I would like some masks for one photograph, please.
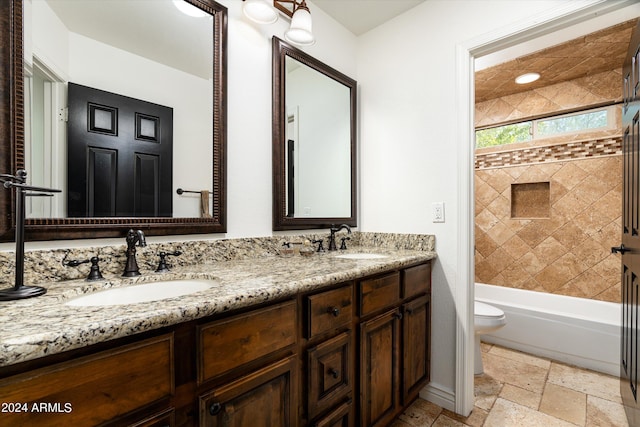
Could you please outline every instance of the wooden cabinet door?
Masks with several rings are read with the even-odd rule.
[[[360,393],[361,403],[360,426],[365,427],[373,427],[387,425],[394,415],[399,405],[400,380],[399,357],[400,333],[400,322],[401,314],[398,307],[361,324],[360,329]]]
[[[309,418],[313,418],[333,406],[351,392],[353,379],[352,370],[352,338],[349,330],[312,348],[307,350],[308,366],[307,371],[308,381],[307,404]]]
[[[314,423],[310,424],[310,426],[315,427],[353,427],[353,406],[350,400],[343,403],[330,413]]]
[[[426,383],[429,379],[430,357],[430,298],[426,295],[403,305],[403,397],[403,404],[407,404],[417,396],[420,390]]]
[[[200,397],[200,427],[295,427],[297,423],[296,376],[297,365],[295,357],[289,357],[259,370],[246,375],[230,383],[221,386]]]

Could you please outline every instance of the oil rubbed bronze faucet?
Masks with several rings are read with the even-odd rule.
[[[335,233],[339,232],[340,230],[345,229],[347,230],[348,234],[351,234],[351,230],[350,228],[347,224],[343,224],[337,227],[333,225],[331,226],[330,231],[329,244],[328,249],[329,251],[333,251],[337,250],[337,248],[335,238]]]
[[[123,277],[132,277],[139,276],[140,274],[136,259],[136,245],[142,247],[146,246],[145,236],[142,230],[136,230],[130,229],[127,233],[126,237],[127,247],[127,259]]]

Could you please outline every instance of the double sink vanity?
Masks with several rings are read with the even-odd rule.
[[[29,201],[27,219],[10,191],[0,191],[0,241],[16,241],[16,254],[0,253],[0,288],[8,287],[15,276],[15,288],[21,288],[23,269],[25,285],[47,292],[37,297],[0,302],[0,424],[10,426],[153,426],[318,427],[387,426],[414,400],[430,376],[431,261],[436,257],[434,236],[354,232],[340,240],[349,242],[349,250],[337,250],[333,225],[327,252],[283,251],[284,240],[315,241],[327,235],[282,236],[158,243],[137,249],[137,261],[121,245],[22,252],[24,241],[120,238],[131,228],[143,229],[151,237],[227,233],[226,95],[241,97],[227,88],[227,26],[239,21],[228,17],[227,8],[214,0],[186,0],[181,3],[209,16],[196,40],[211,42],[194,54],[208,70],[198,96],[183,103],[183,85],[173,79],[161,92],[151,77],[167,67],[142,69],[127,56],[106,49],[99,39],[81,38],[97,57],[121,61],[110,65],[128,73],[97,89],[127,96],[130,85],[141,92],[134,97],[170,107],[189,119],[189,126],[176,122],[174,139],[180,142],[182,156],[173,156],[173,173],[188,190],[174,193],[177,182],[162,186],[174,205],[170,215],[102,214],[92,205],[79,214],[67,216],[65,204],[75,196],[65,188],[59,196]],[[357,227],[357,81],[274,36],[272,42],[273,232],[326,228],[335,222]],[[0,81],[6,89],[0,100],[0,160],[0,175],[29,168],[25,153],[42,151],[26,137],[31,107],[23,93],[35,59],[26,54],[50,43],[64,45],[73,34],[53,40],[62,17],[69,17],[64,2],[0,1],[2,60],[0,64]],[[130,8],[118,13],[113,30],[119,33],[162,15],[155,28],[163,36],[173,24],[176,36],[199,28],[174,8],[174,1],[119,2]],[[102,63],[84,54],[86,73],[55,85],[63,93],[69,83],[85,84],[91,75],[106,75]],[[107,2],[79,2],[73,5],[73,16],[83,8],[88,20],[109,15],[92,9]],[[95,181],[87,180],[86,194],[107,212],[113,199],[91,187]],[[49,18],[46,31],[34,31],[31,14]],[[64,172],[51,157],[57,182],[68,182]],[[169,271],[155,273],[163,255],[169,256]],[[114,114],[106,127],[94,132],[103,136],[113,134]],[[317,174],[316,165],[331,165],[331,174]],[[174,87],[180,96],[163,98]],[[202,180],[194,171],[212,171]],[[150,135],[139,134],[135,139],[148,142]],[[53,182],[30,182],[34,185],[55,186]],[[193,50],[178,45],[179,53]],[[196,121],[207,127],[192,129]],[[117,163],[106,172],[119,171]],[[166,7],[167,14],[153,13]]]
[[[0,394],[5,425],[257,426],[386,426],[413,400],[429,379],[431,262],[435,255],[432,236],[371,235],[356,232],[350,250],[288,256],[277,254],[282,239],[274,238],[226,240],[201,243],[181,243],[182,263],[161,274],[151,272],[157,248],[143,248],[139,254],[142,275],[129,279],[105,272],[105,280],[87,282],[81,279],[44,283],[48,293],[40,297],[0,303]],[[191,250],[201,251],[204,243],[218,259],[187,265]],[[259,250],[241,249],[255,244]]]

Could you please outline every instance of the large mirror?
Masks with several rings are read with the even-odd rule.
[[[17,169],[25,168],[31,185],[62,189],[62,193],[51,197],[30,197],[27,203],[26,236],[34,240],[121,236],[130,227],[140,228],[150,235],[226,232],[226,8],[212,0],[165,0],[143,1],[117,0],[86,1],[66,0],[12,0],[0,2],[2,61],[0,72],[0,173],[14,173]],[[14,203],[10,191],[0,189],[0,239],[11,240],[14,232]]]
[[[356,114],[357,84],[354,80],[274,36],[273,41],[273,136],[274,230],[313,228],[325,228],[333,224],[357,225],[356,208],[357,204],[356,189]]]

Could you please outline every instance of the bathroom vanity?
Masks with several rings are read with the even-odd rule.
[[[370,249],[385,257],[366,259],[343,259],[331,253],[291,257],[272,256],[199,265],[173,271],[171,277],[208,278],[216,282],[212,288],[189,295],[145,303],[123,305],[72,307],[64,304],[75,295],[105,287],[123,286],[117,279],[90,285],[82,281],[52,283],[45,297],[2,303],[0,321],[11,320],[0,332],[0,399],[3,421],[10,425],[260,426],[386,426],[413,401],[429,379],[431,262],[436,253],[427,251],[384,249]],[[150,275],[128,280],[125,285],[165,279],[167,275]]]

